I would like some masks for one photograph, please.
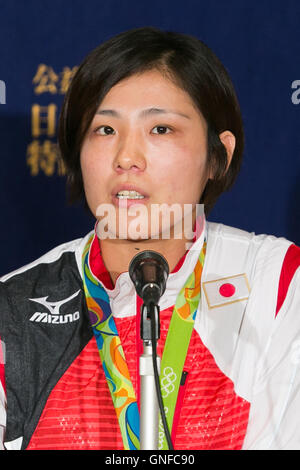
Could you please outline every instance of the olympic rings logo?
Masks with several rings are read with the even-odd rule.
[[[174,382],[176,381],[177,377],[177,376],[171,367],[165,367],[163,371],[163,377],[161,380],[161,389],[163,398],[165,398],[171,393],[175,390]]]

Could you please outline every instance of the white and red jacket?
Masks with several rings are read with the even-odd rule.
[[[220,224],[206,222],[204,230],[169,276],[166,290],[160,301],[161,336],[158,347],[161,356],[177,294],[194,268],[206,235],[207,249],[202,278],[202,293],[184,369],[184,373],[178,396],[172,432],[174,449],[300,449],[300,249],[286,239],[250,233]],[[0,284],[0,333],[2,348],[0,356],[0,439],[4,449],[122,449],[122,439],[90,324],[83,290],[81,262],[82,252],[90,234],[84,238],[59,246],[34,262],[2,278]],[[135,390],[139,401],[139,378],[138,367],[141,342],[139,335],[139,315],[141,303],[127,272],[121,273],[114,287],[102,260],[97,236],[91,246],[90,269],[107,290]]]

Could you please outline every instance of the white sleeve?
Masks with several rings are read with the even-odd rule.
[[[242,449],[255,450],[300,450],[300,266],[293,277],[283,304],[271,327],[270,335],[266,341],[266,347],[257,365],[255,386],[253,391],[247,433]]]
[[[2,383],[0,378],[0,450],[4,450],[4,436],[6,424],[6,397],[3,384]],[[5,361],[4,344],[1,340],[0,342],[0,377],[5,375],[4,374],[4,363]]]

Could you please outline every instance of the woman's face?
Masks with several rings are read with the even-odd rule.
[[[170,207],[175,204],[183,209],[184,205],[198,203],[209,176],[206,163],[207,145],[207,126],[205,120],[196,108],[188,94],[155,69],[132,76],[120,82],[111,89],[104,98],[95,115],[84,140],[81,152],[81,165],[86,198],[91,211],[100,220],[102,205],[107,204],[114,209],[117,217],[127,214],[129,223],[134,221],[139,213],[140,233],[141,238],[154,238],[162,229],[161,220],[158,228],[154,226],[154,219],[150,208],[165,203]],[[120,236],[120,225],[116,224],[116,237]],[[126,238],[138,238],[127,233]],[[133,190],[137,193],[123,193],[129,190]],[[136,215],[132,215],[133,210],[137,210]]]

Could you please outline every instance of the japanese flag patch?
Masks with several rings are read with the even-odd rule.
[[[215,280],[203,282],[203,288],[209,308],[213,308],[222,306],[227,304],[244,300],[248,299],[250,291],[249,283],[247,277],[245,273],[236,275]]]

